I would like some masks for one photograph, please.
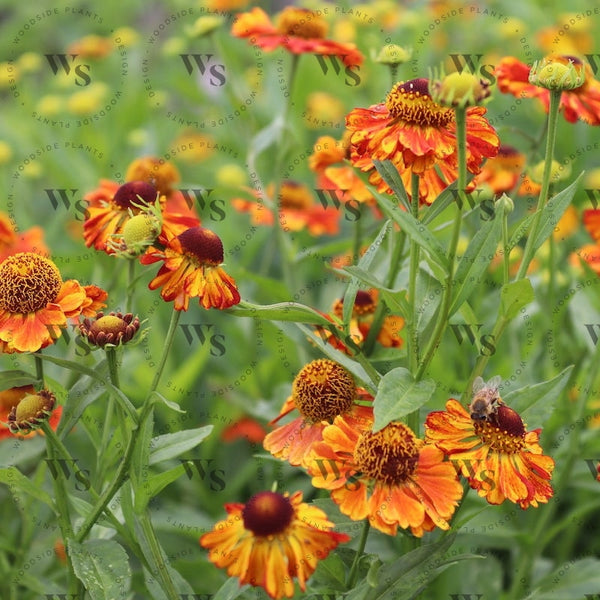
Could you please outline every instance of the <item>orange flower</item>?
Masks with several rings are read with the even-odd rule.
[[[309,457],[309,470],[313,486],[330,490],[332,499],[339,505],[340,511],[355,520],[368,519],[372,526],[389,535],[396,535],[397,527],[409,528],[417,538],[436,526],[446,530],[450,528],[448,523],[463,492],[452,463],[444,462],[441,450],[418,439],[406,425],[393,422],[376,433],[357,427],[343,416],[339,416],[323,430],[323,441],[314,444]]]
[[[275,600],[285,597],[291,598],[294,594],[293,578],[297,578],[302,591],[306,591],[306,582],[315,570],[319,561],[324,559],[341,543],[349,541],[349,535],[330,531],[334,525],[321,509],[302,502],[302,492],[296,492],[291,496],[268,491],[264,491],[254,495],[246,504],[234,503],[224,505],[229,517],[217,523],[211,532],[204,534],[199,540],[202,547],[209,549],[209,560],[220,568],[227,568],[227,575],[238,577],[241,585],[248,584],[264,588],[268,595]]]
[[[230,442],[240,439],[245,439],[249,442],[254,443],[258,443],[262,442],[266,434],[266,432],[261,424],[253,418],[245,416],[226,427],[221,434],[221,438],[223,441]]]
[[[30,437],[37,435],[44,435],[42,430],[38,429],[34,429],[27,432],[23,430],[17,434],[13,434],[8,427],[9,420],[9,416],[13,408],[16,408],[23,398],[27,396],[36,394],[33,385],[24,385],[26,386],[14,387],[0,392],[0,421],[4,426],[0,427],[0,440],[3,439],[17,436],[21,438]],[[58,405],[52,412],[48,420],[49,424],[53,430],[56,430],[62,414],[62,406]]]
[[[157,275],[149,284],[149,288],[153,290],[162,287],[161,296],[166,301],[175,301],[174,310],[188,310],[190,297],[199,297],[200,305],[207,309],[212,307],[224,309],[239,303],[241,299],[234,280],[220,267],[224,258],[222,241],[214,232],[201,227],[193,227],[176,236],[164,239],[165,249],[151,248],[139,259],[142,264],[151,264],[160,260],[165,261]]]
[[[305,185],[292,180],[285,180],[281,185],[279,200],[279,212],[280,224],[284,231],[296,231],[307,230],[313,236],[326,235],[336,235],[339,231],[339,224],[340,212],[332,206],[326,208],[321,205],[316,204],[310,191]],[[252,201],[239,198],[232,199],[232,204],[237,211],[250,213],[253,225],[273,225],[273,213],[264,205],[262,194],[256,190],[248,190],[259,201]],[[273,186],[269,185],[266,192],[269,196],[273,195]]]
[[[369,180],[381,192],[392,192],[375,169],[372,159],[391,160],[397,168],[409,196],[412,172],[420,177],[419,197],[421,202],[431,203],[445,187],[457,178],[457,154],[456,125],[453,109],[443,107],[432,100],[428,90],[428,80],[422,78],[396,84],[388,94],[385,102],[366,108],[355,108],[346,116],[346,124],[351,133],[351,161],[353,165],[370,174]],[[479,105],[466,109],[467,151],[467,168],[473,174],[479,173],[482,160],[496,155],[500,142],[495,131],[484,117],[487,110]]]
[[[355,344],[360,345],[368,336],[372,325],[378,301],[379,292],[375,288],[367,291],[359,290],[356,296],[349,327],[351,337]],[[404,325],[404,319],[399,316],[386,316],[382,323],[376,339],[383,347],[401,347],[403,343],[400,332]],[[326,341],[340,350],[351,355],[355,353],[346,347],[334,334],[321,327],[317,329],[320,336],[325,336]],[[335,301],[332,308],[332,312],[339,320],[343,320],[343,298]]]
[[[500,504],[506,499],[518,504],[524,509],[531,505],[537,506],[538,502],[545,503],[553,496],[553,490],[549,483],[554,466],[553,458],[543,455],[539,442],[541,428],[527,432],[525,426],[517,412],[502,404],[498,407],[496,415],[490,419],[473,420],[465,408],[456,399],[450,399],[446,404],[446,411],[436,411],[429,414],[425,422],[427,442],[433,443],[451,458],[474,489],[491,504]]]
[[[526,159],[525,155],[521,153],[513,147],[503,144],[499,147],[497,156],[487,160],[476,179],[478,185],[485,183],[498,195],[505,193],[509,194],[516,186],[524,170]]]
[[[568,122],[574,123],[579,119],[591,125],[600,125],[600,82],[595,80],[590,66],[574,56],[564,56],[553,55],[549,57],[561,62],[572,61],[576,66],[585,68],[585,82],[577,88],[562,91],[559,108]],[[529,83],[530,67],[514,57],[506,57],[501,60],[496,67],[495,72],[499,89],[503,93],[509,93],[520,98],[537,98],[542,104],[546,113],[549,109],[550,90]]]
[[[323,190],[339,190],[338,200],[343,203],[351,201],[362,203],[376,204],[374,197],[352,167],[345,162],[349,152],[349,140],[336,141],[332,136],[321,136],[314,145],[314,152],[309,158],[309,167],[318,174],[317,186]]]
[[[252,44],[256,45],[267,51],[271,51],[280,46],[294,54],[302,54],[307,53],[321,55],[332,55],[340,57],[347,66],[361,65],[364,57],[353,43],[339,43],[332,40],[325,39],[328,29],[328,25],[320,15],[308,9],[288,6],[279,14],[276,26],[272,23],[267,14],[259,7],[255,7],[249,12],[240,14],[233,25],[232,34],[237,37],[250,39]]]
[[[67,326],[67,319],[77,318],[85,309],[87,314],[93,314],[93,309],[103,307],[102,299],[106,299],[106,293],[95,286],[82,287],[76,280],[68,280],[64,282],[58,269],[52,261],[37,254],[24,252],[11,256],[0,264],[0,347],[3,352],[34,352],[51,344],[60,336],[60,329]]]
[[[355,400],[359,398],[365,401],[373,399],[365,392],[357,389],[353,377],[344,367],[333,361],[326,359],[318,359],[304,366],[294,379],[291,396],[285,402],[278,416],[269,424],[273,424],[294,410],[298,410],[300,416],[273,431],[266,436],[263,443],[264,448],[278,458],[288,460],[291,465],[309,467],[305,460],[313,443],[322,440],[322,431],[336,415],[344,414],[359,427],[364,416],[365,407],[355,404]]]
[[[569,258],[569,263],[574,267],[579,267],[581,260],[585,261],[591,269],[600,275],[600,245],[596,244],[584,244],[578,251],[571,254]]]
[[[33,252],[43,255],[49,255],[48,249],[44,243],[43,238],[43,230],[39,227],[33,227],[22,233],[17,233],[14,229],[9,216],[5,213],[0,212],[0,262],[4,261],[8,256],[21,252]]]
[[[162,231],[176,235],[191,227],[198,226],[200,222],[193,206],[189,205],[182,193],[172,187],[180,178],[178,171],[170,162],[154,157],[143,157],[132,162],[126,173],[126,183],[122,185],[110,180],[100,179],[100,187],[88,193],[83,197],[88,203],[86,220],[84,224],[84,237],[86,246],[112,254],[114,250],[107,244],[113,237],[121,234],[125,225],[131,218],[154,206],[158,196],[162,222]]]
[[[113,50],[114,45],[111,39],[99,36],[94,34],[90,34],[70,44],[66,52],[68,54],[75,54],[80,56],[83,58],[101,58],[109,54]]]

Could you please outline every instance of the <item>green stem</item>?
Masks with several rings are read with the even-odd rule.
[[[132,307],[133,303],[133,298],[135,285],[134,284],[135,276],[136,260],[132,259],[129,259],[128,272],[127,293],[126,297],[125,312],[127,313],[131,312]]]
[[[409,324],[409,349],[410,371],[414,374],[418,368],[420,352],[418,334],[416,325],[417,321],[417,316],[416,312],[417,306],[416,297],[417,281],[420,258],[420,248],[416,241],[411,240],[410,245],[410,259],[409,276],[408,297],[410,305]],[[411,213],[414,218],[418,220],[419,212],[419,176],[413,173],[411,175]]]
[[[364,213],[362,204],[359,204],[359,213],[358,217],[355,222],[354,232],[353,249],[353,262],[358,263],[360,256],[360,251],[362,240],[362,229],[361,224]]]
[[[63,540],[66,547],[69,540],[73,538],[73,534],[67,501],[68,495],[64,483],[64,473],[62,469],[56,467],[52,477],[54,492],[54,500],[57,511],[57,518]],[[41,426],[46,438],[46,445],[48,458],[51,463],[56,464],[56,450],[69,456],[65,448],[57,437],[47,421],[43,421]],[[77,594],[78,590],[78,579],[75,574],[71,560],[67,551],[67,562],[69,571],[68,576],[68,593],[73,594]]]
[[[510,265],[510,255],[509,242],[510,240],[508,232],[508,212],[503,210],[502,225],[503,255],[503,281],[504,285],[509,284],[510,273],[509,269]]]
[[[398,81],[397,76],[398,72],[399,64],[391,64],[390,66],[389,64],[390,70],[391,81],[391,85],[390,89],[392,89]]]
[[[459,201],[453,226],[452,236],[448,251],[448,273],[445,283],[445,287],[435,328],[415,376],[416,382],[422,378],[439,345],[442,335],[446,328],[452,298],[456,253],[462,222],[463,209],[466,204],[466,179],[467,175],[466,162],[466,107],[456,107],[455,111],[458,161],[458,180],[457,184]]]
[[[360,560],[364,552],[370,528],[370,524],[368,519],[366,519],[362,530],[358,548],[349,575],[347,588],[351,590],[355,587],[358,577],[358,568]]]
[[[44,376],[43,361],[41,357],[38,353],[39,351],[34,354],[35,365],[36,371],[36,377],[41,383],[42,389],[44,386]]]
[[[535,251],[534,245],[537,237],[541,218],[541,210],[547,203],[550,184],[550,180],[556,135],[556,128],[562,90],[550,90],[550,102],[548,116],[548,133],[546,143],[545,162],[541,188],[538,200],[536,211],[524,250],[523,257],[516,278],[518,280],[524,278]]]
[[[179,320],[181,311],[173,310],[163,349],[162,355],[159,361],[158,366],[149,391],[149,397],[157,388],[159,383],[168,357],[172,344]]]
[[[167,568],[161,548],[146,509],[145,508],[144,512],[138,515],[138,519],[145,537],[146,542],[158,571],[158,573],[152,573],[154,577],[159,577],[162,582],[163,589],[169,600],[181,600],[181,597],[177,591]]]

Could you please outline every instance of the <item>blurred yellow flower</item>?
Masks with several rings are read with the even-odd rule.
[[[600,168],[596,168],[590,170],[585,173],[584,178],[584,186],[583,184],[584,189],[596,189],[600,190]]]
[[[136,147],[142,147],[146,145],[150,142],[150,137],[147,131],[143,129],[138,128],[130,131],[127,137],[127,141],[129,145]]]
[[[192,38],[201,37],[211,33],[223,25],[225,18],[219,15],[206,15],[197,19],[192,26],[186,29],[187,35]]]
[[[46,95],[41,97],[36,106],[37,112],[44,116],[53,116],[61,112],[64,103],[62,97],[55,95]]]
[[[43,169],[41,165],[36,161],[32,161],[25,165],[24,166],[22,172],[23,176],[30,179],[38,179],[43,173]]]
[[[224,187],[239,188],[247,184],[247,176],[245,171],[237,164],[230,163],[222,166],[216,171],[216,180],[218,184]]]
[[[0,62],[0,89],[4,89],[9,87],[17,81],[19,77],[19,69],[16,64],[9,62]]]
[[[184,162],[194,163],[203,161],[212,155],[216,146],[214,139],[210,136],[192,131],[184,131],[171,143],[170,151],[174,157]]]
[[[173,36],[166,40],[162,48],[162,53],[166,56],[176,56],[186,51],[187,45],[187,41],[181,37]]]
[[[333,29],[332,37],[337,41],[343,43],[347,43],[356,41],[356,27],[354,22],[351,19],[345,18],[339,20],[334,24]]]
[[[575,233],[579,228],[580,222],[580,218],[576,209],[573,205],[569,205],[553,231],[553,238],[557,241],[563,240]]]
[[[125,26],[117,29],[113,34],[113,38],[116,44],[125,46],[126,47],[130,47],[136,44],[139,40],[139,35],[136,30],[130,27]]]
[[[43,63],[42,57],[39,53],[33,52],[24,52],[18,59],[17,63],[19,67],[22,72],[35,72],[39,70]]]
[[[309,127],[315,129],[320,129],[325,126],[331,126],[337,124],[342,121],[346,111],[343,103],[334,95],[324,92],[313,92],[307,96],[306,116],[305,117]]]
[[[520,36],[523,36],[523,32],[527,30],[527,24],[519,18],[507,16],[506,21],[502,20],[497,26],[497,31],[502,39]]]
[[[6,142],[0,139],[0,164],[6,164],[12,158],[13,154],[11,146]]]
[[[70,112],[79,115],[92,113],[100,108],[102,102],[107,92],[107,88],[105,84],[101,83],[92,83],[87,89],[76,92],[69,97],[67,101],[67,107]]]

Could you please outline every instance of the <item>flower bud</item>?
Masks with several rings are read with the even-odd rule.
[[[407,62],[412,57],[412,49],[407,49],[395,44],[386,44],[380,51],[375,60],[377,62],[388,65],[398,65]]]
[[[42,390],[34,394],[26,394],[17,405],[12,408],[8,416],[8,426],[12,434],[27,433],[40,427],[43,421],[47,421],[55,407],[56,401],[54,394],[46,390]]]
[[[571,90],[582,86],[585,80],[585,70],[583,62],[579,59],[575,57],[566,55],[549,55],[543,59],[534,63],[531,68],[529,75],[529,82],[535,85],[551,90]]]
[[[463,72],[453,72],[446,76],[441,72],[438,78],[436,73],[430,80],[429,92],[433,100],[439,104],[451,107],[463,107],[481,104],[483,100],[490,96],[489,83],[464,70]]]

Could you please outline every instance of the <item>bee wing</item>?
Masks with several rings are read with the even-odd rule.
[[[472,390],[472,394],[474,395],[478,392],[485,387],[485,383],[482,377],[478,376],[473,382]]]
[[[502,381],[502,377],[500,375],[496,375],[489,380],[486,386],[497,390],[499,387]]]

